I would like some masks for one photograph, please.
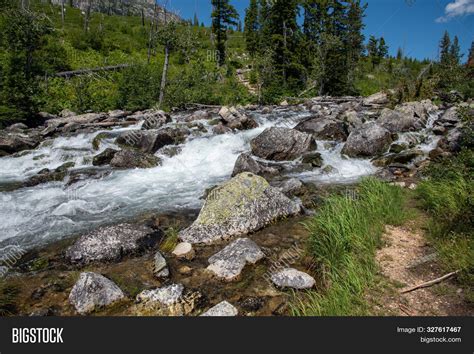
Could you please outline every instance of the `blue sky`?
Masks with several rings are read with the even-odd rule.
[[[391,54],[395,55],[398,47],[402,47],[407,55],[421,59],[425,58],[436,59],[438,55],[438,43],[446,29],[452,36],[458,35],[463,51],[466,55],[474,38],[474,0],[367,0],[369,6],[365,20],[366,26],[365,32],[367,37],[372,34],[378,37],[384,36],[390,47]],[[211,0],[158,0],[159,4],[168,1],[168,6],[176,11],[184,18],[193,18],[195,12],[197,13],[200,21],[209,24],[211,11]],[[232,4],[237,8],[243,21],[245,10],[250,0],[231,0]]]

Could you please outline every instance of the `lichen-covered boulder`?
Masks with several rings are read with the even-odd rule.
[[[238,277],[246,265],[247,263],[254,264],[266,256],[265,255],[254,241],[247,238],[242,238],[233,242],[222,250],[208,259],[210,265],[206,268],[218,277],[227,281],[231,281]]]
[[[252,152],[254,155],[264,159],[278,161],[287,161],[294,160],[300,157],[305,153],[311,150],[314,145],[313,137],[309,134],[292,129],[275,127],[273,127],[266,130],[251,141]]]
[[[374,122],[366,122],[361,128],[356,130],[351,133],[342,151],[342,153],[351,157],[369,157],[381,154],[387,151],[393,141],[391,132],[383,127]]]
[[[262,228],[277,219],[293,215],[297,215],[300,211],[300,205],[292,201],[276,188],[270,186],[268,182],[263,178],[250,173],[243,173],[211,191],[196,221],[188,228],[180,232],[179,237],[182,241],[194,244],[201,243],[211,243],[218,240],[244,235]]]
[[[123,299],[125,296],[121,289],[114,283],[110,280],[99,274],[89,272],[81,273],[81,274],[79,279],[74,286],[69,296],[69,301],[75,308],[79,314],[87,314],[98,308],[104,307]]]
[[[100,228],[80,237],[66,252],[66,258],[73,264],[85,265],[94,262],[107,262],[118,261],[124,256],[130,254],[139,253],[148,248],[152,247],[157,241],[160,234],[147,226],[130,224],[120,224]]]

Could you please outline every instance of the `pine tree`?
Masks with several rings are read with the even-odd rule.
[[[399,61],[403,59],[404,56],[402,48],[399,47],[397,51],[397,60],[399,60]]]
[[[358,62],[364,51],[364,43],[365,37],[363,34],[363,30],[365,27],[363,20],[368,5],[366,4],[362,6],[359,0],[355,0],[350,3],[347,18],[347,36],[348,38],[347,45],[349,53],[349,60],[351,66],[355,66]]]
[[[195,13],[194,15],[193,26],[198,27],[199,27],[199,20],[197,14]]]
[[[379,52],[378,50],[379,46],[379,42],[376,38],[375,36],[371,35],[368,42],[367,47],[368,56],[370,59],[372,63],[373,68],[380,63],[379,56]]]
[[[220,66],[224,65],[226,58],[226,48],[227,34],[228,26],[236,26],[239,24],[237,22],[239,17],[238,13],[234,7],[230,3],[229,5],[229,0],[212,0],[211,2],[213,7],[212,18],[212,31],[216,37],[216,47],[218,54],[218,63]]]
[[[469,53],[467,62],[467,66],[470,68],[474,68],[474,40],[471,45],[471,47]]]
[[[380,59],[381,60],[387,57],[388,55],[388,46],[387,46],[384,38],[382,36],[379,41],[378,49],[378,53],[377,53]]]
[[[249,6],[246,10],[245,21],[245,28],[244,30],[247,49],[251,57],[255,57],[256,54],[259,47],[259,33],[260,29],[259,20],[259,8],[257,0],[251,0]]]
[[[457,36],[455,36],[453,42],[450,47],[449,50],[449,56],[452,63],[452,65],[459,65],[462,57],[461,50],[459,43],[459,40]]]
[[[446,30],[440,44],[440,63],[443,65],[449,64],[450,60],[450,54],[451,40],[448,32]]]

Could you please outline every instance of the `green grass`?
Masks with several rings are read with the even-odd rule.
[[[431,243],[437,251],[440,265],[445,272],[462,271],[457,278],[458,284],[465,289],[466,297],[474,299],[474,183],[473,175],[474,155],[473,150],[464,150],[457,156],[448,160],[438,162],[429,172],[429,178],[420,184],[417,190],[417,196],[422,208],[428,212],[431,218],[427,226],[427,235]]]
[[[177,245],[178,243],[179,226],[177,224],[176,226],[172,226],[166,229],[164,237],[159,247],[161,251],[167,253],[171,253]]]
[[[329,198],[319,212],[306,225],[311,234],[309,243],[310,249],[319,267],[321,286],[317,291],[311,291],[302,296],[295,296],[291,308],[292,314],[300,316],[340,316],[363,315],[368,313],[368,305],[364,299],[364,293],[371,284],[377,271],[375,260],[376,249],[381,245],[381,238],[385,225],[399,225],[406,219],[407,215],[404,206],[404,195],[402,190],[375,179],[370,178],[362,181],[358,189],[358,198],[354,199],[343,196],[334,196]]]
[[[11,285],[7,285],[3,279],[0,279],[0,316],[11,316],[17,312],[17,307],[16,300],[20,290],[16,287]]]

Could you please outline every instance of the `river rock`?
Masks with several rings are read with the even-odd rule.
[[[138,150],[144,153],[153,154],[163,147],[169,145],[174,145],[176,142],[174,134],[171,130],[153,131],[141,131],[133,130],[131,131],[127,131],[123,133],[116,139],[116,143],[122,146],[126,147],[130,147]]]
[[[175,304],[179,301],[182,296],[185,287],[181,284],[171,284],[163,287],[151,290],[145,290],[137,295],[137,302],[156,302],[160,304],[165,306],[169,306]]]
[[[95,262],[114,262],[119,261],[126,255],[140,253],[144,250],[153,246],[159,238],[159,233],[148,227],[142,225],[126,224],[119,224],[117,225],[102,227],[82,236],[70,247],[66,250],[66,259],[73,264],[86,265]]]
[[[393,141],[391,132],[374,122],[367,122],[359,129],[351,133],[342,151],[342,153],[351,157],[369,157],[381,154],[385,152]]]
[[[346,141],[348,134],[345,124],[341,121],[324,117],[325,116],[317,116],[308,119],[298,124],[295,129],[299,131],[312,134],[316,140]]]
[[[254,264],[266,256],[264,254],[255,242],[247,238],[242,238],[235,241],[216,254],[209,258],[208,262],[210,265],[206,268],[218,277],[227,281],[231,281],[238,277],[247,263]]]
[[[233,305],[226,301],[222,301],[222,302],[209,309],[209,310],[205,312],[200,316],[207,317],[234,317],[238,315],[238,310]]]
[[[378,122],[381,126],[393,133],[404,132],[418,130],[422,128],[422,121],[418,118],[412,115],[393,110],[388,109],[384,109],[379,117]]]
[[[169,276],[169,269],[168,269],[166,260],[159,250],[155,255],[154,260],[153,272],[156,277],[159,278],[164,278]]]
[[[302,190],[304,186],[302,182],[299,179],[295,178],[290,178],[282,183],[279,187],[280,191],[286,195],[291,196],[296,194]]]
[[[400,153],[392,154],[387,155],[379,158],[373,161],[373,165],[380,167],[388,166],[392,165],[396,163],[404,164],[408,164],[417,158],[424,155],[423,151],[419,150],[408,150]]]
[[[258,125],[255,120],[246,115],[238,110],[234,107],[229,108],[224,106],[219,112],[219,115],[222,119],[226,127],[233,130],[247,130],[256,128]]]
[[[29,178],[22,183],[26,187],[31,187],[39,185],[45,183],[54,182],[58,182],[64,180],[68,172],[68,168],[74,167],[75,163],[73,162],[69,162],[64,164],[53,170],[45,169],[41,170],[35,175]]]
[[[108,148],[101,153],[93,157],[93,166],[101,166],[105,165],[110,164],[116,153],[120,152],[119,151],[114,149]]]
[[[245,172],[249,172],[261,176],[266,176],[275,175],[279,173],[278,169],[272,167],[266,166],[262,163],[256,160],[252,157],[250,153],[242,153],[238,158],[235,165],[233,170],[232,177],[236,176],[241,173]]]
[[[385,105],[389,103],[389,98],[387,94],[388,93],[380,92],[367,97],[363,100],[363,105],[367,106],[378,105]]]
[[[461,143],[462,134],[460,130],[458,129],[452,129],[448,131],[448,132],[438,143],[438,147],[445,151],[452,152],[457,152],[461,150],[461,146],[460,141]]]
[[[309,275],[305,273],[292,268],[287,268],[272,274],[271,277],[272,282],[279,288],[291,288],[300,290],[313,288],[315,284],[315,279]]]
[[[141,114],[140,118],[144,120],[142,127],[143,130],[159,129],[160,128],[164,125],[171,122],[172,120],[170,116],[171,115],[169,115],[163,111],[159,110],[150,110],[152,111],[147,111]]]
[[[323,159],[321,154],[317,152],[310,152],[312,153],[305,154],[303,157],[302,162],[305,164],[309,164],[313,167],[320,168],[318,167],[322,167],[323,163]]]
[[[296,215],[300,212],[300,205],[290,200],[276,188],[270,186],[268,182],[263,178],[250,173],[242,173],[215,189],[208,195],[205,203],[196,221],[188,228],[180,232],[179,237],[182,241],[193,243],[211,243],[218,240],[247,234],[262,228],[279,218]]]
[[[251,141],[252,152],[254,155],[264,159],[278,161],[285,161],[294,160],[300,157],[305,153],[311,150],[314,145],[313,139],[311,135],[293,129],[273,127],[265,130],[265,131]]]
[[[128,169],[137,168],[141,169],[152,168],[157,166],[162,162],[159,158],[153,155],[130,150],[123,150],[114,154],[113,158],[110,162],[110,166],[117,168],[124,169]]]
[[[80,278],[74,286],[69,296],[69,301],[75,308],[78,313],[84,315],[89,313],[98,308],[104,307],[114,303],[126,297],[125,296],[121,289],[114,283],[110,280],[99,274],[88,272],[81,273]]]
[[[447,110],[444,113],[435,123],[437,126],[450,127],[456,126],[457,124],[461,122],[461,119],[458,113],[458,108],[456,107],[452,107]]]
[[[35,148],[39,145],[39,139],[35,137],[21,134],[17,134],[12,132],[11,133],[3,131],[0,131],[0,153],[4,151],[4,154],[11,154],[22,151],[27,150],[31,150]]]
[[[7,127],[5,130],[12,132],[16,132],[21,131],[28,129],[28,126],[22,123],[15,123],[17,124],[13,124]]]
[[[178,244],[175,248],[172,253],[175,256],[179,259],[191,260],[195,257],[195,252],[191,243],[185,242],[183,242]]]

